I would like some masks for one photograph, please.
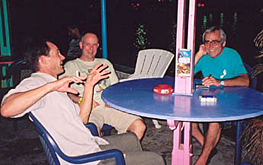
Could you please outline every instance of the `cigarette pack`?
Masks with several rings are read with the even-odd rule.
[[[217,98],[215,96],[209,95],[201,95],[200,97],[199,95],[199,100],[202,102],[217,102]]]

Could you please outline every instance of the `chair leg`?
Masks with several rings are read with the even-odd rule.
[[[158,122],[158,121],[154,119],[152,120],[154,125],[156,126],[154,127],[158,129],[161,128],[161,126]]]

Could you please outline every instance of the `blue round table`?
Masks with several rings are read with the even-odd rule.
[[[168,84],[174,87],[174,78],[163,78],[141,79],[122,82],[113,85],[105,89],[102,94],[102,97],[106,104],[119,110],[129,113],[141,116],[159,119],[164,119],[170,121],[199,122],[213,122],[236,121],[242,120],[259,116],[263,114],[263,94],[253,89],[244,87],[204,88],[196,88],[191,96],[171,94],[169,95],[158,95],[153,92],[153,86],[160,84]],[[239,136],[241,132],[239,132],[237,136],[236,148],[236,156],[235,161],[237,165],[240,160],[241,153]],[[207,95],[217,97],[217,102],[202,102],[199,97],[202,95],[207,96]],[[241,130],[241,125],[238,121],[237,130]]]

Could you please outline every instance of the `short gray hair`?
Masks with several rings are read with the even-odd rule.
[[[209,33],[216,32],[214,31],[219,31],[220,32],[220,36],[222,40],[222,42],[226,41],[226,35],[222,28],[215,26],[213,26],[209,28],[203,33],[202,39],[204,43],[205,39],[205,35]]]
[[[83,43],[85,35],[87,34],[91,34],[96,36],[99,43],[99,38],[98,37],[95,33],[91,32],[88,32],[83,35],[82,36],[80,41]]]

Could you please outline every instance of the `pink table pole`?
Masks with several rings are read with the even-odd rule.
[[[190,127],[190,122],[179,122],[171,120],[167,120],[167,122],[169,126],[170,129],[174,131],[173,134],[173,142],[172,161],[172,165],[190,165],[191,163],[192,150],[192,146],[190,143],[191,138]],[[182,142],[181,136],[182,138],[182,131],[184,131],[184,142]]]
[[[182,64],[179,59],[180,57],[182,59],[181,55],[179,51],[180,49],[184,49],[185,37],[185,16],[186,0],[178,0],[177,28],[176,56],[176,60],[175,71],[175,86],[174,88],[175,94],[191,95],[193,90],[194,65],[195,41],[195,18],[196,0],[190,0],[189,5],[188,27],[187,50],[191,52],[190,57],[190,74],[184,76],[178,72],[178,68],[181,69],[179,64]],[[174,131],[174,135],[172,157],[172,165],[190,165],[191,163],[192,150],[191,139],[191,128],[190,122],[180,122],[171,120],[167,120],[167,125],[168,123],[170,129]],[[182,131],[184,131],[184,139],[182,143]],[[186,103],[185,108],[187,114],[188,109]]]
[[[191,77],[194,77],[194,63],[195,47],[195,29],[196,21],[195,17],[196,9],[196,0],[190,0],[189,7],[189,11],[188,28],[188,36],[187,49],[190,49],[191,51],[191,56],[192,62],[191,60],[190,70],[192,71],[191,74],[192,74]],[[190,82],[191,87],[193,87],[193,81]]]

